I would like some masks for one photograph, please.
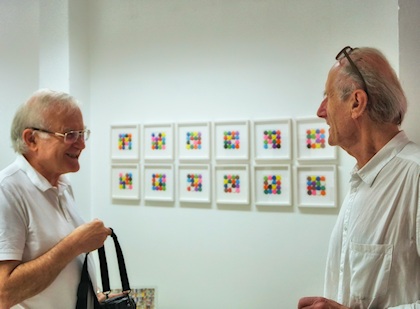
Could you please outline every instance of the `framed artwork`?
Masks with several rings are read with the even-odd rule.
[[[138,164],[113,164],[111,167],[111,195],[113,199],[137,200],[140,199],[140,185],[139,168]]]
[[[179,123],[177,126],[178,150],[178,156],[179,160],[210,160],[210,126],[208,122],[198,122],[196,123]]]
[[[292,201],[293,191],[290,165],[256,165],[254,168],[254,188],[255,204],[258,206],[292,206]]]
[[[173,160],[174,138],[173,125],[169,123],[167,124],[145,124],[143,127],[143,134],[144,156],[145,160]]]
[[[295,175],[296,182],[295,189],[296,187],[296,202],[299,207],[311,207],[334,208],[337,204],[337,183],[336,166],[334,165],[318,166],[312,165],[314,166],[296,166],[296,177]]]
[[[211,203],[211,177],[210,166],[207,164],[200,165],[188,164],[180,164],[178,167],[178,179],[179,201],[182,202]]]
[[[329,128],[324,119],[312,117],[310,118],[302,118],[296,119],[296,130],[297,141],[296,146],[297,160],[302,161],[336,160],[337,156],[337,148],[328,144]]]
[[[249,178],[248,165],[216,165],[214,175],[215,173],[215,183],[216,203],[221,204],[249,204]]]
[[[114,160],[124,159],[129,160],[139,160],[139,125],[111,125],[111,159]]]
[[[292,152],[292,142],[291,119],[278,119],[276,120],[257,120],[253,122],[254,136],[254,157],[256,161],[261,160],[261,161],[268,160],[291,160]]]
[[[174,201],[174,188],[175,184],[173,166],[169,164],[165,165],[153,164],[146,164],[144,167],[144,200],[155,201]]]
[[[218,160],[248,160],[249,156],[249,126],[248,121],[240,121],[220,122],[214,122],[214,137],[215,159]]]

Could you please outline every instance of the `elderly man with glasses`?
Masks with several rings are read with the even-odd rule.
[[[72,189],[68,180],[63,174],[79,171],[79,157],[91,132],[84,127],[81,110],[74,98],[65,93],[46,90],[39,90],[24,104],[17,110],[12,124],[11,137],[13,146],[18,155],[13,163],[0,172],[0,309],[17,308],[51,309],[62,308],[76,308],[77,289],[84,260],[84,253],[92,251],[102,246],[106,238],[112,233],[99,219],[85,224],[77,213]]]
[[[400,127],[407,109],[407,102],[398,78],[389,63],[379,50],[371,48],[357,48],[345,47],[336,57],[336,62],[329,72],[325,88],[325,96],[317,112],[318,116],[325,119],[329,127],[328,144],[339,146],[356,159],[356,165],[351,173],[350,188],[344,200],[330,239],[325,278],[324,297],[305,297],[299,300],[298,308],[316,309],[329,308],[420,308],[420,209],[419,205],[420,183],[420,147],[410,141]]]

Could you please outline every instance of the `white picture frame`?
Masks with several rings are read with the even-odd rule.
[[[214,124],[214,139],[215,159],[218,161],[228,161],[237,160],[245,161],[249,159],[250,138],[249,137],[249,120],[239,121],[216,121]]]
[[[248,166],[247,164],[227,165],[221,164],[214,167],[215,190],[216,202],[218,204],[236,204],[245,205],[249,204],[250,200],[250,186]]]
[[[116,163],[111,165],[111,195],[112,199],[123,200],[140,200],[140,184],[141,186],[140,178],[139,165],[130,163]]]
[[[135,161],[139,160],[140,144],[139,129],[139,125],[135,124],[123,124],[119,125],[111,125],[110,131],[111,159],[114,160],[131,160]]]
[[[180,164],[178,167],[178,186],[177,184],[179,200],[180,202],[197,203],[211,203],[211,172],[209,164]]]
[[[174,169],[172,164],[144,164],[144,201],[159,201],[174,202],[175,180]]]
[[[292,200],[294,192],[292,182],[292,174],[290,165],[277,165],[254,165],[254,188],[255,206],[292,206]]]
[[[161,160],[168,161],[172,161],[174,153],[174,146],[175,142],[173,124],[171,123],[163,123],[159,124],[143,124],[143,136],[144,158],[147,161]]]
[[[295,167],[296,174],[295,177],[295,189],[296,195],[295,200],[298,207],[330,208],[334,208],[337,207],[337,170],[335,165],[309,165],[305,166],[299,166]]]
[[[263,162],[268,161],[290,161],[292,157],[293,138],[292,131],[291,119],[287,118],[287,119],[257,120],[253,122],[254,143],[253,148],[255,161],[259,161]]]
[[[211,131],[209,122],[184,122],[177,124],[177,144],[178,158],[180,161],[191,160],[203,160],[207,161],[210,160],[211,147]]]
[[[297,118],[295,122],[296,128],[295,130],[296,134],[296,151],[297,159],[300,163],[304,163],[314,161],[335,161],[337,158],[337,147],[328,145],[329,131],[329,127],[324,119],[313,117],[304,117],[302,118]]]

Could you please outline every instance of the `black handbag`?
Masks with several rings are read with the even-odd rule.
[[[82,270],[80,282],[78,288],[76,309],[87,309],[87,303],[88,293],[89,289],[93,293],[94,305],[95,309],[136,309],[136,304],[134,300],[129,294],[131,290],[129,284],[125,263],[122,251],[116,235],[111,228],[112,233],[111,236],[113,239],[116,251],[122,287],[123,295],[108,298],[103,302],[99,303],[90,278],[87,267],[88,261],[88,252],[86,255]],[[98,253],[100,262],[101,276],[103,292],[106,296],[111,292],[109,281],[108,269],[104,246],[98,249]]]

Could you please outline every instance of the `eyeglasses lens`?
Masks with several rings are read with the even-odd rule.
[[[69,143],[74,143],[80,138],[78,137],[82,137],[83,141],[87,141],[89,137],[90,133],[90,130],[85,130],[83,131],[72,131],[65,133],[65,142],[71,144]]]

